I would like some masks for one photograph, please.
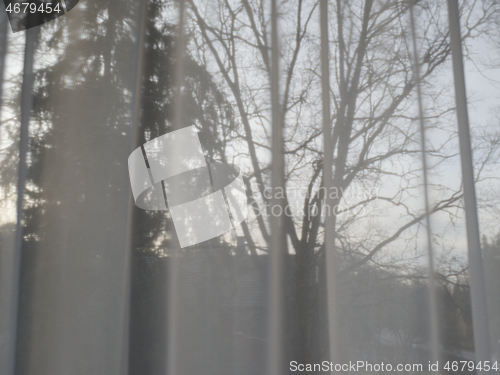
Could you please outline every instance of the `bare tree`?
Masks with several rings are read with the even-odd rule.
[[[343,276],[370,264],[389,269],[403,265],[407,268],[415,259],[413,249],[424,215],[417,199],[421,173],[417,129],[414,123],[414,97],[415,79],[411,64],[408,30],[408,1],[372,1],[356,2],[332,1],[330,7],[330,47],[332,114],[333,134],[322,135],[319,60],[318,1],[280,2],[281,105],[284,124],[284,138],[286,162],[285,192],[270,191],[270,112],[269,96],[270,62],[269,11],[265,1],[251,0],[210,2],[189,0],[190,52],[210,70],[234,105],[238,125],[226,140],[226,155],[243,167],[254,217],[241,227],[252,252],[267,251],[270,237],[267,218],[277,212],[283,213],[289,251],[297,255],[296,283],[301,341],[310,347],[314,344],[308,341],[313,327],[311,306],[317,302],[318,290],[311,282],[318,267],[322,270],[324,247],[324,215],[333,215],[333,227],[337,259]],[[450,53],[446,8],[439,2],[419,1],[416,5],[418,23],[421,78],[429,101],[426,120],[435,141],[429,153],[432,161],[432,173],[439,173],[453,155],[450,145],[454,140],[455,132],[449,117],[453,104],[443,99],[446,88],[438,78]],[[499,11],[492,1],[475,1],[461,6],[465,40],[478,36]],[[430,213],[444,213],[458,217],[462,194],[460,185],[448,181],[433,185],[434,202]],[[334,148],[333,186],[327,192],[323,186],[323,152],[321,139],[328,136]],[[272,194],[284,194],[285,207],[276,208],[270,205]],[[479,160],[483,165],[496,155],[497,147],[493,146],[486,157]],[[333,207],[323,207],[324,194],[332,194]],[[298,206],[298,189],[303,193]]]

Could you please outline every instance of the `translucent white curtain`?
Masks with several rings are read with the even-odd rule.
[[[354,367],[361,373],[387,372],[406,373],[441,373],[455,361],[498,361],[499,316],[497,311],[499,242],[496,192],[498,137],[486,118],[467,120],[464,80],[478,61],[465,47],[484,52],[497,42],[498,4],[450,3],[419,2],[267,1],[168,0],[115,1],[79,1],[69,13],[39,27],[11,35],[6,16],[1,19],[0,52],[3,89],[0,182],[3,212],[0,224],[0,369],[4,374],[283,374],[304,371],[319,373],[347,373]],[[235,205],[230,191],[241,193],[244,207]],[[480,101],[480,109],[496,103],[491,99]],[[485,235],[481,254],[479,223]],[[181,172],[158,178],[166,170]]]

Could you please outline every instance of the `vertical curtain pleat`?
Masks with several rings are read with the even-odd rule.
[[[324,149],[323,171],[323,182],[326,192],[324,199],[324,204],[327,208],[325,218],[325,238],[326,272],[326,293],[328,317],[328,339],[330,361],[334,363],[339,363],[338,348],[339,350],[338,335],[338,328],[336,298],[336,275],[337,273],[335,261],[335,225],[332,213],[328,208],[333,207],[333,199],[330,193],[333,182],[332,178],[333,158],[332,128],[330,102],[330,77],[328,23],[329,19],[328,8],[328,0],[320,0],[320,10],[319,15],[321,46],[321,73],[322,95],[322,121]]]
[[[460,16],[458,0],[448,0],[448,7],[453,71],[455,90],[456,112],[457,116],[463,188],[469,263],[469,275],[474,338],[475,361],[491,361],[491,354],[485,285],[481,251],[481,247],[475,188],[473,163],[467,106],[467,101],[462,50],[462,39],[460,29]]]
[[[13,375],[15,371],[18,318],[18,308],[20,288],[21,256],[23,241],[23,215],[24,197],[28,172],[27,160],[29,143],[29,128],[30,116],[33,105],[34,63],[35,53],[39,35],[39,28],[34,28],[26,31],[26,37],[24,63],[23,78],[21,93],[21,118],[19,138],[19,159],[17,193],[17,205],[16,209],[17,217],[14,247],[14,251],[12,279],[10,283],[12,292],[9,295],[10,299],[8,305],[10,308],[10,313],[8,321],[8,339],[9,343],[7,364],[6,367],[6,374]]]
[[[12,246],[11,242],[4,238],[0,238],[0,246],[2,250],[0,253],[0,331],[7,332],[11,323],[7,318],[11,306],[9,304],[12,300],[10,293],[14,292],[11,287],[12,279],[11,275],[12,273],[11,264]],[[2,116],[4,104],[3,99],[3,94],[5,71],[5,63],[8,45],[8,34],[9,30],[8,19],[6,13],[0,12],[0,120]],[[0,373],[7,373],[7,367],[9,362],[8,358],[12,357],[10,347],[11,345],[9,337],[0,338]],[[0,139],[2,134],[2,127],[0,124]]]
[[[136,36],[134,52],[135,59],[132,71],[135,72],[135,81],[132,88],[131,109],[130,117],[131,121],[130,142],[129,153],[139,146],[138,142],[139,136],[140,108],[142,96],[142,81],[144,65],[144,50],[147,8],[148,0],[139,0],[136,24]],[[124,280],[122,295],[124,294],[122,310],[122,328],[120,343],[122,347],[121,356],[121,366],[120,374],[125,375],[129,373],[130,327],[131,280],[133,241],[134,226],[133,213],[134,204],[130,187],[129,188],[129,201],[127,215],[127,242],[125,247]]]
[[[271,240],[270,245],[270,265],[269,274],[270,286],[268,313],[269,350],[268,375],[284,374],[286,370],[284,359],[284,343],[283,336],[284,314],[284,261],[286,249],[285,238],[282,215],[274,215],[271,208],[270,213]],[[270,84],[271,90],[272,130],[272,161],[271,180],[273,192],[271,202],[272,207],[283,207],[283,199],[276,193],[284,188],[284,172],[283,117],[281,110],[279,84],[279,33],[278,4],[277,0],[271,0],[271,67]]]
[[[181,276],[180,269],[180,249],[177,243],[173,243],[170,249],[170,253],[167,282],[168,297],[167,302],[167,345],[166,366],[168,375],[175,375],[179,374],[182,362],[189,360],[180,347],[182,331],[181,327],[181,319],[183,304],[180,293]],[[173,96],[173,114],[172,131],[178,130],[186,126],[183,120],[183,101],[182,88],[185,79],[186,25],[186,2],[183,0],[177,0],[175,3],[177,7],[178,15],[176,30],[174,52],[175,60],[173,68]],[[184,146],[176,143],[175,147],[165,150],[170,160],[175,160],[179,150],[179,148]],[[178,184],[174,182],[171,188],[171,194],[173,197],[180,188]],[[165,187],[163,186],[165,196]],[[168,208],[168,202],[166,204]]]
[[[428,325],[430,341],[430,349],[432,362],[435,363],[440,360],[440,347],[438,307],[437,299],[436,286],[435,267],[434,263],[435,259],[433,247],[432,234],[433,234],[430,208],[427,155],[426,136],[426,131],[424,112],[423,99],[420,76],[420,66],[417,43],[414,10],[414,2],[410,0],[410,24],[412,39],[412,46],[413,48],[411,56],[417,91],[418,118],[420,135],[422,166],[422,172],[424,189],[424,202],[426,231],[428,267],[428,298],[429,320]]]

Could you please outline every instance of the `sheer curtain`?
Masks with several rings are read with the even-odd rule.
[[[498,371],[500,328],[500,264],[498,166],[500,158],[497,104],[499,6],[494,2],[360,1],[188,0],[80,1],[64,16],[14,34],[2,7],[0,32],[1,110],[0,146],[0,365],[2,374],[179,374],[392,373],[494,373]]]

